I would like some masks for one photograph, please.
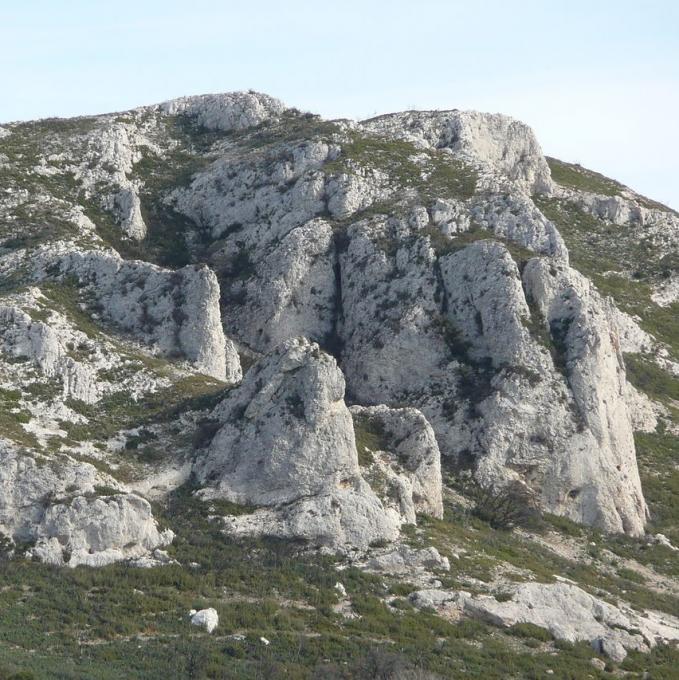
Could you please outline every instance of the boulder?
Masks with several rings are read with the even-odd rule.
[[[101,566],[122,560],[137,559],[156,549],[172,542],[175,534],[170,530],[159,531],[149,503],[140,497],[132,494],[118,494],[113,496],[96,498],[79,496],[67,503],[59,503],[48,506],[36,532],[37,542],[31,553],[42,561],[60,566],[65,564],[70,567],[83,566]]]
[[[213,632],[217,627],[219,622],[218,612],[213,608],[207,608],[198,611],[194,610],[190,610],[190,621],[192,625],[203,627],[207,632],[209,634]]]

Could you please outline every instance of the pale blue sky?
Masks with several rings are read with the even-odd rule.
[[[183,95],[253,88],[280,97],[288,104],[329,116],[359,118],[406,108],[469,108],[510,114],[534,126],[545,153],[597,169],[679,209],[679,3],[675,0],[459,1],[416,0],[317,2],[297,0],[273,1],[148,0],[105,2],[93,0],[0,0],[0,121],[115,111]]]

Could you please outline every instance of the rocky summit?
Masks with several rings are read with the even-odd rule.
[[[0,582],[0,677],[119,678],[383,678],[668,677],[679,665],[679,238],[679,213],[593,171],[545,156],[531,128],[506,116],[468,111],[407,111],[360,121],[322,119],[255,91],[190,97],[104,116],[5,123],[0,128],[0,553],[4,562]]]

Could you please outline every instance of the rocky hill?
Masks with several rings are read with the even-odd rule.
[[[184,98],[113,115],[4,124],[0,128],[0,491],[1,604],[0,667],[11,677],[109,678],[156,677],[264,678],[637,677],[669,678],[679,663],[679,442],[679,214],[597,173],[544,156],[531,128],[506,116],[462,111],[408,111],[361,121],[326,121],[256,92]]]

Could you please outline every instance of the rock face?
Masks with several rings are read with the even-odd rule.
[[[524,278],[527,290],[549,327],[551,336],[562,356],[566,378],[584,425],[596,441],[598,454],[596,458],[588,457],[583,468],[573,467],[570,473],[575,484],[570,495],[577,495],[584,523],[613,527],[631,534],[642,534],[647,512],[636,464],[632,427],[625,401],[625,370],[616,329],[611,323],[608,306],[585,278],[568,268],[550,265],[534,259],[526,267]]]
[[[382,405],[374,407],[363,407],[355,406],[350,409],[356,426],[366,428],[372,432],[377,432],[380,440],[387,450],[376,452],[378,459],[373,463],[381,475],[391,482],[397,493],[401,514],[414,524],[414,513],[421,513],[440,518],[443,514],[441,468],[440,453],[433,430],[421,412],[414,409],[392,409]]]
[[[159,531],[147,501],[135,495],[122,493],[102,498],[94,497],[98,487],[117,483],[112,478],[99,472],[93,465],[66,458],[60,461],[59,467],[53,466],[2,443],[0,451],[0,532],[16,541],[33,542],[31,554],[42,561],[53,565],[74,567],[79,565],[100,566],[114,562],[144,557],[155,549],[169,544],[173,538],[172,530]]]
[[[100,498],[75,497],[69,504],[55,504],[47,509],[38,529],[38,539],[32,551],[35,556],[45,562],[59,566],[65,564],[71,567],[80,565],[100,566],[127,559],[138,558],[157,548],[167,545],[172,542],[174,535],[171,530],[159,531],[151,512],[151,506],[146,500],[131,494]]]
[[[344,403],[344,379],[333,358],[319,350],[319,346],[302,339],[288,340],[249,372],[243,384],[229,395],[211,414],[222,424],[205,454],[196,461],[195,474],[204,488],[200,494],[206,498],[222,498],[242,504],[284,506],[279,513],[266,511],[235,519],[233,529],[303,538],[324,543],[366,546],[373,541],[394,538],[399,526],[398,518],[383,510],[380,502],[360,475],[351,415]]]
[[[86,286],[96,301],[97,310],[108,320],[166,355],[181,355],[194,364],[197,370],[221,380],[237,382],[242,376],[238,355],[233,343],[225,337],[222,329],[219,308],[220,291],[218,282],[213,272],[205,266],[188,266],[173,272],[144,262],[124,260],[113,252],[87,251],[73,251],[57,259],[49,251],[38,254],[36,267],[39,278],[56,272],[60,276],[75,276],[80,286]]]
[[[552,186],[550,171],[533,132],[527,125],[503,115],[454,110],[439,112],[419,112],[415,111],[381,116],[362,123],[363,127],[369,131],[404,139],[425,147],[447,150],[471,159],[480,165],[524,186],[530,191],[549,192]]]
[[[465,613],[503,627],[508,627],[521,623],[530,623],[547,629],[558,639],[573,642],[584,640],[591,642],[595,649],[608,655],[616,661],[623,661],[627,650],[647,651],[657,644],[679,639],[679,619],[651,611],[640,613],[626,606],[613,606],[568,583],[541,584],[537,583],[525,583],[512,588],[510,600],[501,602],[489,595],[474,596],[467,593],[436,590],[417,591],[411,595],[411,600],[417,607],[431,607],[441,610],[448,608],[461,610]]]
[[[340,332],[343,342],[342,362],[351,396],[362,403],[410,403],[421,409],[433,427],[442,453],[476,468],[477,479],[494,484],[517,478],[534,489],[546,509],[607,530],[641,534],[646,512],[631,451],[632,430],[623,392],[624,369],[615,341],[616,331],[606,305],[593,291],[586,294],[589,312],[581,314],[582,333],[602,340],[599,346],[595,340],[589,357],[576,335],[561,334],[561,326],[551,323],[540,301],[545,297],[537,283],[538,274],[547,283],[558,276],[579,277],[559,259],[532,258],[522,274],[506,246],[486,239],[438,257],[431,247],[428,235],[412,234],[406,224],[395,220],[360,222],[348,230],[349,245],[340,256],[343,314]],[[566,367],[564,356],[570,352],[584,361]],[[594,408],[589,419],[580,418],[580,410]]]

